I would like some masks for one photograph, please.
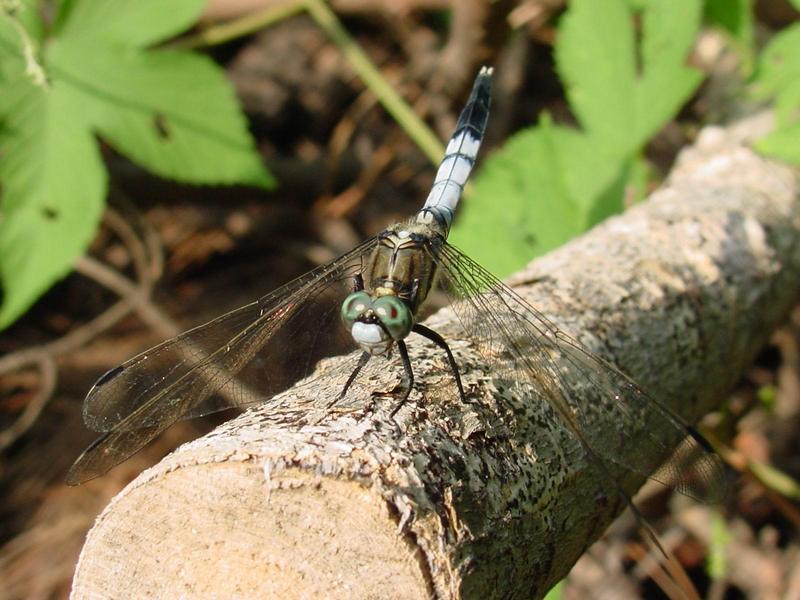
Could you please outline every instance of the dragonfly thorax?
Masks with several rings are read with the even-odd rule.
[[[364,277],[367,289],[375,296],[396,296],[404,300],[414,315],[425,300],[434,283],[436,268],[430,251],[438,234],[429,227],[412,221],[390,228],[379,234],[377,243],[369,258],[364,271]]]

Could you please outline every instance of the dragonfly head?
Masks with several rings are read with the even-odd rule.
[[[364,290],[349,295],[343,303],[341,312],[343,321],[350,331],[353,338],[364,350],[374,355],[380,355],[387,354],[394,342],[399,341],[408,336],[413,325],[413,317],[410,309],[404,301],[393,295],[385,295],[374,298]]]

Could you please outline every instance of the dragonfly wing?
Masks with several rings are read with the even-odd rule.
[[[106,433],[80,456],[70,471],[69,480],[77,483],[100,475],[136,452],[177,420],[204,415],[231,407],[242,407],[267,399],[312,372],[320,358],[353,350],[355,346],[339,317],[341,302],[352,289],[352,278],[362,271],[363,261],[376,242],[374,237],[338,259],[311,271],[258,300],[155,346],[105,374],[90,391],[84,402],[84,420],[91,429]]]
[[[653,479],[684,494],[705,501],[716,502],[724,496],[726,484],[723,463],[704,438],[680,416],[650,396],[616,367],[594,355],[556,326],[516,293],[463,253],[446,243],[428,247],[439,268],[440,283],[450,297],[452,307],[468,335],[490,363],[494,380],[509,383],[530,398],[544,398],[560,417],[565,427],[575,436],[590,455]]]

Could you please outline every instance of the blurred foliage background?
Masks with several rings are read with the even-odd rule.
[[[248,301],[351,248],[362,238],[419,209],[475,73],[482,63],[496,67],[492,114],[481,158],[450,239],[499,275],[505,275],[648,195],[665,178],[676,155],[705,124],[725,124],[766,109],[774,115],[774,130],[756,145],[762,153],[800,164],[800,0],[525,0],[473,1],[171,0],[168,11],[157,0],[0,0],[0,398],[0,598],[65,598],[81,542],[93,518],[122,485],[177,444],[213,426],[214,421],[178,424],[156,445],[106,476],[77,490],[61,484],[69,464],[92,438],[80,421],[80,401],[98,375],[154,343]],[[742,474],[742,483],[721,514],[694,505],[670,511],[671,499],[663,493],[648,500],[648,513],[706,598],[800,597],[799,422],[796,319],[781,330],[718,418],[736,423],[724,455]],[[606,590],[616,598],[664,596],[631,523],[623,519],[578,564],[554,597],[590,597]]]

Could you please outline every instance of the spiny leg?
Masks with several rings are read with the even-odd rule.
[[[402,383],[404,389],[402,397],[390,414],[392,419],[407,400],[411,392],[414,380],[413,372],[410,359],[408,353],[407,348],[403,340],[397,342],[399,353],[402,359],[404,370],[404,375]]]
[[[343,399],[350,387],[360,372],[372,356],[366,351],[359,357],[359,361],[346,382],[339,396],[334,400],[328,404],[327,408],[330,408]]]
[[[465,394],[456,362],[447,342],[436,332],[420,324],[416,324],[412,327],[412,331],[430,340],[445,351],[451,369],[454,376],[461,400],[465,403],[467,402]]]

